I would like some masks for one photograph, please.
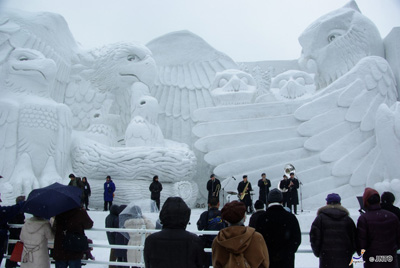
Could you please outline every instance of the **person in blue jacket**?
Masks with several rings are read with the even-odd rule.
[[[108,211],[111,206],[112,206],[112,202],[114,197],[114,193],[116,188],[114,182],[112,181],[110,176],[109,175],[106,177],[106,181],[104,184],[104,211]]]

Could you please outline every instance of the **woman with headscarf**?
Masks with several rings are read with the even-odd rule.
[[[143,227],[147,229],[154,229],[155,227],[153,223],[143,215],[140,207],[132,203],[126,207],[119,215],[119,222],[120,228],[133,229],[142,229]],[[137,232],[130,232],[126,233],[121,233],[129,239],[128,246],[140,246],[142,243],[142,235]],[[134,249],[127,249],[127,256],[128,262],[137,263],[142,262],[142,252],[138,250]]]

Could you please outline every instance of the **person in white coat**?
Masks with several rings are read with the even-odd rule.
[[[34,217],[27,219],[21,230],[20,239],[24,244],[22,255],[21,268],[50,268],[50,263],[48,245],[48,240],[54,239],[54,235],[51,228],[49,221],[45,219],[38,217]]]
[[[119,217],[120,221],[120,228],[133,229],[140,229],[144,226],[147,229],[155,229],[154,225],[149,219],[145,218],[142,214],[141,208],[135,205],[128,205],[126,209],[120,213]],[[142,262],[142,251],[134,249],[127,249],[127,258],[128,262],[137,263]],[[142,235],[136,232],[130,232],[128,233],[123,233],[124,235],[128,235],[129,242],[128,243],[129,246],[140,246],[142,243]]]

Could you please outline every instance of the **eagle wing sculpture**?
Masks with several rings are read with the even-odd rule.
[[[154,85],[151,89],[152,95],[159,101],[160,107],[160,113],[159,118],[160,126],[166,138],[185,143],[191,146],[195,139],[192,133],[192,128],[195,124],[193,113],[196,109],[206,107],[212,107],[214,104],[209,89],[214,79],[216,73],[228,69],[238,69],[237,64],[226,55],[216,50],[199,37],[188,31],[180,31],[167,34],[151,41],[147,45],[152,52],[158,67],[158,76]]]
[[[322,203],[326,194],[334,190],[342,193],[344,198],[354,198],[354,194],[359,194],[365,185],[373,185],[385,178],[384,170],[388,164],[382,156],[383,152],[377,145],[377,128],[379,124],[376,120],[380,105],[386,105],[390,107],[396,103],[397,95],[394,75],[387,61],[383,57],[383,43],[375,26],[357,10],[355,3],[351,3],[322,17],[305,30],[299,39],[303,49],[302,56],[299,61],[304,68],[314,74],[318,90],[316,94],[310,98],[244,105],[203,108],[193,112],[199,122],[192,130],[200,139],[195,143],[195,147],[206,154],[205,159],[210,165],[215,166],[214,173],[220,177],[237,176],[245,174],[257,179],[262,172],[266,172],[276,185],[282,176],[284,164],[291,163],[296,167],[296,173],[303,183],[303,196],[308,206],[315,206],[317,198]]]

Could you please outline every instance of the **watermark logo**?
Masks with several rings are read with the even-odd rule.
[[[361,255],[357,257],[355,257],[353,256],[350,263],[349,264],[350,267],[354,262],[354,264],[357,263],[364,263],[363,259],[362,259],[365,252],[365,249],[362,249],[361,251]]]
[[[374,263],[374,262],[376,263],[380,263],[389,262],[389,263],[393,261],[393,256],[391,255],[378,255],[375,257],[369,257],[369,262]]]

